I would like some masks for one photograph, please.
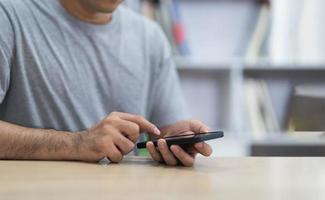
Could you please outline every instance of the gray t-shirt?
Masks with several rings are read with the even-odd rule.
[[[76,131],[89,128],[113,111],[117,111],[143,115],[159,126],[164,126],[188,117],[187,116],[176,70],[173,62],[168,43],[160,28],[154,23],[124,7],[120,6],[114,14],[111,22],[105,25],[96,25],[82,22],[67,13],[57,0],[0,0],[0,120],[28,127],[41,128],[49,128],[59,130]]]

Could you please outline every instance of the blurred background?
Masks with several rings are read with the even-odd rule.
[[[325,126],[325,0],[126,0],[125,4],[136,11],[159,23],[167,35],[173,50],[182,85],[190,110],[194,117],[202,120],[215,130],[224,130],[226,135],[224,139],[212,142],[216,156],[325,156],[325,138],[323,133]]]

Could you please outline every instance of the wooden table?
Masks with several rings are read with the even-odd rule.
[[[0,161],[0,200],[40,200],[51,199],[88,200],[92,199],[97,200],[142,199],[181,199],[189,200],[214,199],[218,200],[227,199],[251,200],[274,199],[295,200],[299,199],[310,200],[325,200],[325,158],[215,158],[199,158],[194,168],[168,167],[157,164],[146,158],[136,157],[128,157],[123,163],[104,166],[93,164],[74,162],[49,162],[27,161]]]

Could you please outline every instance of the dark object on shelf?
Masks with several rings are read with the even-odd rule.
[[[325,129],[325,85],[321,84],[317,85],[313,84],[314,85],[307,85],[295,86],[293,93],[289,113],[288,124],[289,130],[296,131],[324,131]]]
[[[251,146],[251,156],[272,156],[303,157],[307,157],[305,156],[312,157],[325,156],[325,144],[309,144],[303,145],[299,144],[295,145],[277,144],[254,144],[252,145]]]

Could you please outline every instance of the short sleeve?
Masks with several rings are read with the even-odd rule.
[[[155,47],[152,48],[154,56],[152,58],[154,61],[155,72],[153,76],[152,83],[152,92],[151,90],[152,97],[150,103],[152,104],[151,115],[150,120],[159,127],[163,127],[175,123],[180,120],[188,119],[189,115],[180,84],[178,75],[172,55],[170,46],[166,38],[161,29],[157,27],[155,35]]]
[[[0,55],[0,104],[2,103],[5,96],[9,87],[10,79],[10,72],[11,62],[13,54],[13,37],[14,39],[13,29],[6,10],[6,7],[0,1]]]
[[[10,78],[10,73],[9,64],[7,59],[0,46],[0,104],[1,104],[5,96],[9,86]]]

